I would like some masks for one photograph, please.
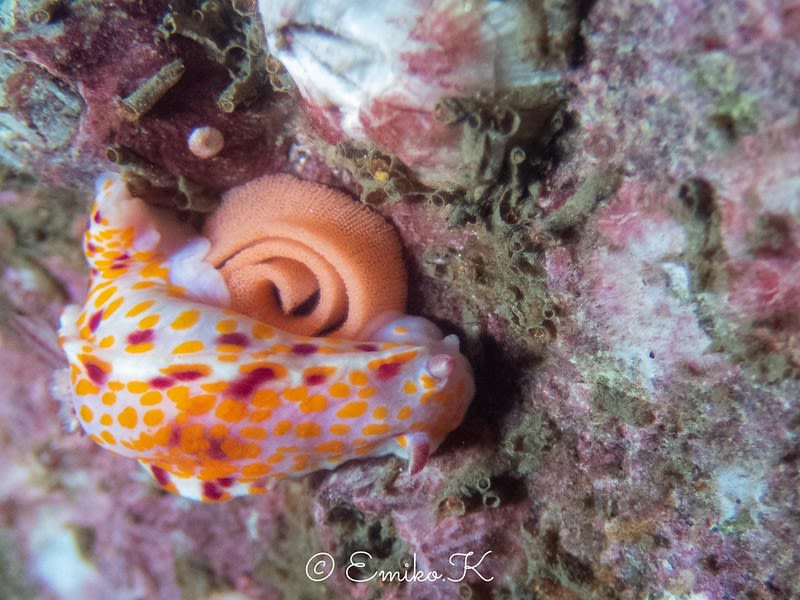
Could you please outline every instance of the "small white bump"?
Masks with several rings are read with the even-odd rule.
[[[210,158],[217,155],[224,147],[224,137],[221,131],[213,127],[207,126],[202,126],[194,129],[190,134],[187,141],[189,149],[194,155],[202,159]]]

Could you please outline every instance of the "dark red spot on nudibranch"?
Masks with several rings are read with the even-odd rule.
[[[215,340],[215,344],[220,345],[234,345],[242,347],[247,347],[250,342],[249,338],[243,333],[233,332],[235,333],[228,333],[219,335]]]
[[[213,500],[219,500],[222,496],[222,491],[215,483],[207,481],[203,483],[202,490],[204,496],[208,499]]]
[[[89,328],[91,332],[95,332],[97,329],[102,319],[103,313],[102,309],[92,315],[89,320]]]
[[[204,376],[202,372],[194,370],[188,370],[184,371],[176,371],[171,373],[172,377],[180,381],[191,381],[196,380]]]
[[[249,396],[259,385],[275,378],[275,372],[270,367],[259,367],[230,383],[227,391],[231,396],[240,398]]]
[[[180,439],[180,426],[173,426],[170,431],[170,437],[169,435],[168,445],[171,447],[175,447],[179,445]]]
[[[93,219],[95,223],[100,224],[102,219],[102,218],[101,214],[99,210],[96,210],[94,215]]]
[[[304,377],[304,381],[306,385],[319,385],[325,382],[327,379],[326,375],[317,373],[311,374]]]
[[[128,335],[127,339],[129,344],[134,345],[152,341],[154,336],[154,331],[151,329],[147,329],[143,330],[136,331]]]
[[[232,478],[228,477],[224,478],[218,478],[216,481],[217,484],[222,487],[231,487],[235,482],[236,481]]]
[[[378,380],[386,380],[390,379],[394,377],[398,374],[401,367],[403,363],[387,363],[379,366],[376,373]]]
[[[87,251],[93,253],[96,251],[96,247],[93,243],[89,242],[88,242],[86,246]]]
[[[95,384],[100,385],[104,384],[106,380],[107,376],[103,369],[97,365],[93,363],[89,362],[85,362],[84,365],[86,372],[88,376]]]
[[[157,389],[165,389],[171,387],[173,383],[172,379],[167,377],[163,377],[159,376],[154,378],[149,381],[149,384],[153,387]]]
[[[376,345],[367,343],[362,343],[360,344],[356,344],[355,347],[358,350],[365,352],[374,352],[378,350],[378,348]]]
[[[221,445],[221,440],[217,438],[212,437],[208,439],[209,446],[206,451],[207,457],[220,460],[228,460],[227,454],[222,450]]]
[[[317,352],[318,348],[315,344],[305,343],[298,343],[293,346],[291,350],[292,353],[300,355],[305,356],[313,354]]]
[[[120,263],[114,262],[116,263],[112,264],[110,268],[114,270],[117,270],[126,268],[126,266],[124,263]]]
[[[162,486],[167,486],[170,480],[169,474],[161,468],[151,464],[150,469],[154,477],[158,483]]]

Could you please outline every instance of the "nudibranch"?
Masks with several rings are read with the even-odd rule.
[[[69,306],[62,315],[59,339],[68,359],[75,416],[92,441],[122,456],[137,459],[164,489],[208,503],[263,492],[270,481],[334,467],[353,458],[393,455],[408,459],[411,474],[418,472],[450,431],[460,424],[475,391],[471,371],[454,335],[443,336],[431,321],[386,310],[370,319],[350,339],[340,335],[312,336],[289,331],[235,310],[224,275],[205,260],[212,243],[177,221],[175,217],[132,196],[118,175],[101,175],[83,247],[91,270],[90,291],[83,307]],[[280,185],[290,185],[288,178],[279,178]]]

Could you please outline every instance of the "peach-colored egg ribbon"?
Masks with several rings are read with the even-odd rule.
[[[220,270],[229,288],[233,309],[290,332],[302,335],[329,335],[353,339],[367,322],[387,311],[405,311],[407,291],[407,276],[402,255],[402,244],[393,226],[380,215],[342,192],[288,175],[269,175],[254,180],[226,192],[221,205],[207,220],[203,233],[212,243],[207,260]]]

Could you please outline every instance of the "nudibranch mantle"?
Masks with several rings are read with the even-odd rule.
[[[410,472],[417,473],[450,431],[460,424],[474,393],[473,375],[454,335],[444,337],[435,325],[419,317],[388,315],[367,326],[357,340],[294,335],[226,308],[229,300],[222,275],[202,260],[208,251],[209,241],[138,198],[133,198],[117,174],[100,176],[83,248],[91,269],[90,291],[83,307],[68,306],[61,318],[60,342],[68,358],[75,415],[92,441],[120,455],[139,460],[164,489],[201,501],[219,501],[264,491],[269,481],[335,467],[350,459],[391,454],[408,459]]]

